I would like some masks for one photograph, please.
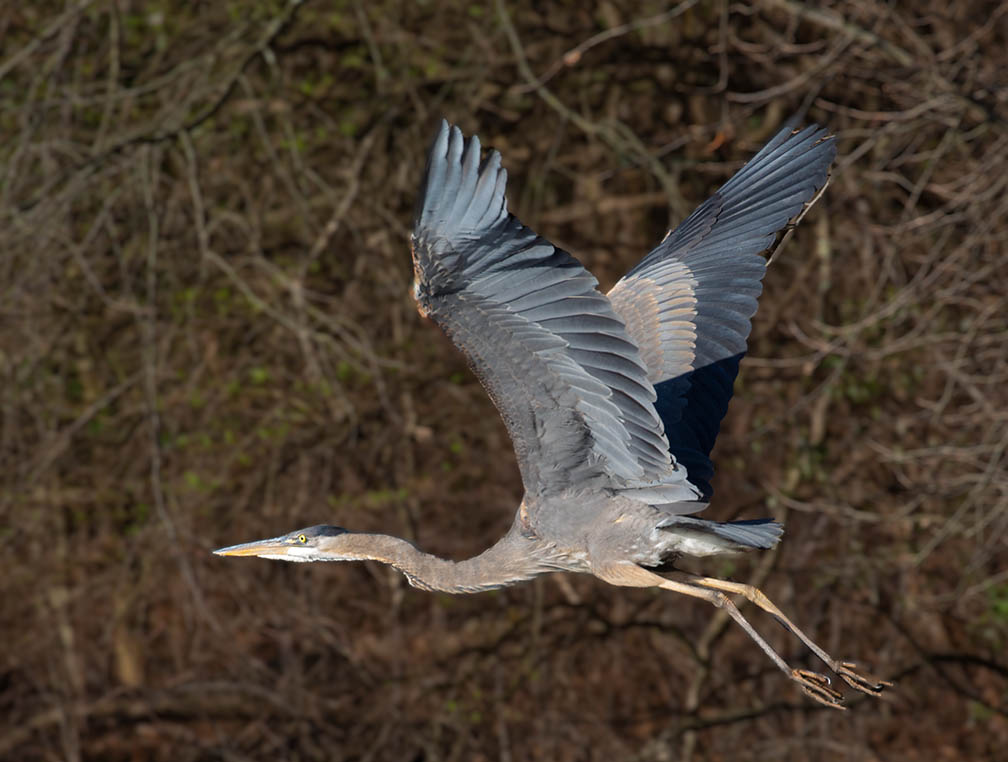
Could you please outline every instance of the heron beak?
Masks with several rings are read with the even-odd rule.
[[[214,554],[224,556],[251,556],[273,558],[287,556],[291,546],[279,538],[272,538],[221,548],[213,551]]]

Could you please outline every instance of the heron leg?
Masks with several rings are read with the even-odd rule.
[[[773,616],[788,630],[805,644],[811,651],[852,687],[870,695],[878,696],[885,687],[893,684],[855,671],[856,663],[835,660],[799,628],[758,588],[751,585],[706,577],[691,576],[691,582],[702,587],[732,594],[740,595]]]
[[[594,575],[617,586],[646,587],[657,587],[704,600],[719,608],[724,609],[785,674],[798,683],[808,696],[832,708],[845,709],[842,705],[842,695],[832,688],[828,677],[812,671],[792,668],[753,627],[724,592],[706,587],[670,580],[629,562],[621,562],[602,567],[593,568]]]

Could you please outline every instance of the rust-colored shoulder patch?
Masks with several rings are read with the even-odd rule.
[[[527,536],[533,536],[535,533],[531,525],[530,517],[524,499],[523,499],[519,507],[518,517],[522,533]]]
[[[413,267],[414,275],[413,292],[413,296],[419,313],[422,317],[429,318],[430,312],[424,304],[421,295],[420,285],[423,279],[421,270],[415,247],[415,242],[411,235],[409,244]]]

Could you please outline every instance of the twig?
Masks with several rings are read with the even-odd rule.
[[[181,131],[190,131],[204,123],[218,113],[229,100],[241,76],[247,68],[258,56],[267,54],[270,45],[292,22],[298,9],[306,0],[288,0],[285,11],[269,23],[258,41],[247,55],[241,59],[224,82],[219,96],[199,113],[177,126],[163,130],[160,126],[165,121],[162,117],[138,134],[125,138],[63,172],[40,189],[34,198],[21,205],[19,211],[27,212],[52,195],[53,189],[64,183],[70,176],[90,171],[101,165],[109,158],[131,147],[156,144],[175,139]]]
[[[78,16],[92,4],[95,0],[77,0],[79,1],[54,20],[28,43],[0,65],[0,81],[11,71],[18,66],[21,62],[29,57],[48,39],[61,31],[64,26],[72,19]]]
[[[158,399],[158,367],[159,363],[157,317],[157,260],[159,241],[159,216],[155,207],[154,190],[156,185],[155,162],[150,155],[154,148],[142,152],[138,168],[147,213],[148,231],[146,273],[146,291],[147,309],[137,317],[143,342],[142,353],[143,384],[148,426],[150,467],[149,476],[151,495],[158,515],[169,537],[170,545],[169,551],[174,557],[191,593],[194,604],[210,627],[220,635],[222,630],[217,618],[206,605],[185,551],[179,541],[179,534],[172,515],[168,510],[162,478],[161,427]]]
[[[566,52],[549,66],[542,75],[523,85],[516,87],[514,91],[519,94],[523,94],[534,91],[548,82],[565,67],[572,67],[578,64],[587,51],[603,43],[635,31],[658,26],[678,17],[697,4],[700,0],[686,0],[673,8],[662,13],[616,26],[594,35]]]
[[[761,0],[767,5],[780,8],[797,17],[827,29],[841,32],[852,39],[879,49],[902,66],[910,66],[915,60],[914,56],[870,31],[849,22],[837,14],[825,10],[821,10],[793,0]]]
[[[658,160],[647,149],[630,129],[617,122],[592,122],[566,106],[562,101],[543,85],[539,84],[530,67],[519,36],[512,23],[504,0],[496,0],[498,17],[512,48],[519,72],[529,88],[533,91],[549,106],[588,135],[600,138],[616,151],[636,158],[649,169],[659,182],[671,203],[682,206],[677,184]]]

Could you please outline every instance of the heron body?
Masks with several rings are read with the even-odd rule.
[[[479,141],[442,122],[430,151],[411,241],[415,280],[413,291],[420,313],[436,322],[464,353],[504,419],[515,449],[525,493],[508,534],[479,556],[456,562],[434,556],[397,537],[319,526],[215,551],[222,555],[250,555],[290,561],[376,560],[397,567],[416,588],[466,594],[515,584],[552,571],[582,572],[619,586],[657,587],[704,599],[728,612],[772,659],[814,699],[838,707],[842,698],[823,674],[792,669],[739,613],[729,595],[739,594],[775,616],[851,686],[876,696],[887,683],[857,673],[851,664],[832,659],[755,588],[725,580],[697,576],[680,581],[663,576],[681,555],[702,557],[774,547],[784,529],[770,518],[720,523],[696,516],[711,500],[711,450],[728,405],[760,291],[766,257],[824,190],[835,153],[834,141],[821,128],[783,129],[747,164],[604,295],[595,280],[573,257],[530,230],[507,211],[505,171],[496,150],[483,159]]]

